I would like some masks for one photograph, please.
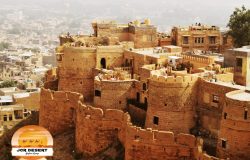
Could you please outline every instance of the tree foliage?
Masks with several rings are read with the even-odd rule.
[[[236,8],[232,15],[231,14],[230,19],[228,25],[228,26],[230,29],[229,34],[233,37],[234,41],[235,47],[241,47],[245,45],[250,45],[250,10],[245,8],[243,5],[241,8]]]
[[[4,88],[13,87],[16,85],[14,81],[5,81],[1,83],[0,84],[0,88]]]
[[[4,51],[2,50],[7,49],[10,47],[10,44],[6,42],[1,42],[0,45],[0,51]]]

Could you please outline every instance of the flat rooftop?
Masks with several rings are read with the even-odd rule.
[[[1,88],[0,91],[4,92],[5,93],[12,92],[19,91],[19,89],[15,87],[10,87],[8,88]]]
[[[226,82],[218,81],[216,82],[210,82],[212,83],[227,87],[228,87],[240,90],[250,90],[250,87],[248,87],[240,85],[234,84],[230,82]]]
[[[154,51],[153,47],[152,49],[138,50],[134,50],[132,51],[138,54],[144,55],[156,58],[160,58],[160,55],[165,55],[168,53],[158,53],[154,52]]]
[[[137,49],[133,49],[132,52],[143,55],[150,56],[148,57],[160,58],[160,56],[166,56],[170,55],[169,56],[174,53],[175,54],[181,54],[181,52],[169,52],[165,49],[167,48],[157,47],[155,48],[149,48]],[[171,46],[168,48],[179,48],[177,47]]]
[[[231,50],[237,51],[250,53],[250,48],[235,48],[237,49],[233,49]]]
[[[31,96],[30,95],[30,93],[23,92],[25,93],[17,93],[13,94],[13,96],[15,99],[19,98],[23,98]]]
[[[0,103],[12,103],[13,101],[13,100],[12,96],[0,96]]]
[[[250,46],[243,46],[242,48],[238,48],[230,49],[232,51],[245,52],[250,54]]]
[[[249,101],[250,103],[250,92],[243,91],[241,92],[229,92],[231,93],[227,95],[229,99],[230,98],[235,100],[244,101]]]

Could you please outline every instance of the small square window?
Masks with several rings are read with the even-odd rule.
[[[156,125],[160,124],[159,123],[159,117],[155,116],[153,118],[153,123]]]
[[[95,96],[100,97],[101,97],[101,91],[97,90],[95,90]]]
[[[213,102],[215,103],[219,103],[219,96],[217,95],[213,95]]]

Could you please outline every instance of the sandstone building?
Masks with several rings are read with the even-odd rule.
[[[36,111],[39,109],[40,93],[16,93],[12,95],[8,95],[0,96],[0,136],[6,131],[4,130],[10,129],[20,122],[24,119],[28,117],[32,111]]]
[[[45,85],[41,92],[41,99],[39,124],[45,127],[54,135],[75,128],[75,148],[77,152],[92,156],[103,151],[115,141],[119,141],[125,147],[125,160],[149,159],[167,159],[210,160],[231,158],[241,160],[250,158],[249,150],[250,134],[249,125],[250,121],[248,112],[250,108],[249,97],[248,75],[249,69],[245,67],[249,62],[248,52],[242,52],[240,56],[235,55],[236,66],[225,68],[217,64],[212,56],[204,57],[190,54],[183,54],[182,47],[176,46],[167,46],[157,47],[156,31],[147,19],[142,25],[136,21],[127,25],[120,25],[113,23],[93,23],[94,32],[93,36],[73,35],[60,36],[61,44],[57,49],[57,57],[58,67],[47,72]],[[240,82],[236,70],[244,70]],[[240,60],[242,64],[238,65]]]
[[[184,51],[193,50],[193,49],[197,49],[205,51],[222,52],[226,51],[228,49],[232,48],[232,40],[231,36],[230,36],[225,33],[220,31],[219,27],[213,26],[209,26],[203,25],[199,23],[192,26],[186,27],[174,27],[172,30],[172,34],[173,44],[182,47]]]

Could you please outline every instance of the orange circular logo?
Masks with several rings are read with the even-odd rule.
[[[33,125],[29,125],[21,128],[17,130],[13,136],[11,141],[12,147],[12,156],[19,158],[21,160],[42,160],[46,159],[45,157],[49,156],[53,156],[53,139],[50,133],[44,128],[40,126]]]

